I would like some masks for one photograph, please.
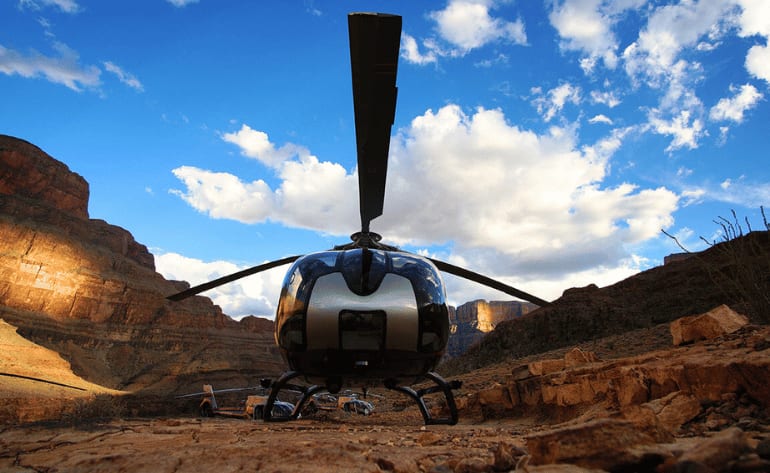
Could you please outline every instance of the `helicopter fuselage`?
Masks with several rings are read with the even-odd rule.
[[[283,284],[276,316],[276,341],[284,358],[292,370],[303,374],[308,381],[321,383],[327,386],[364,385],[385,381],[410,383],[418,380],[437,365],[445,351],[449,335],[448,311],[443,283],[439,272],[430,260],[406,252],[364,248],[354,248],[309,254],[298,259],[288,271]]]

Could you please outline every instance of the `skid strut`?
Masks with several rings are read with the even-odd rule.
[[[408,386],[398,386],[397,383],[391,380],[386,380],[385,385],[386,388],[406,394],[410,397],[417,403],[426,425],[444,424],[449,425],[455,425],[458,421],[458,412],[452,390],[460,388],[462,383],[457,380],[449,382],[445,381],[441,376],[434,372],[427,372],[426,377],[435,383],[435,386],[415,390]],[[433,418],[423,399],[424,395],[443,391],[449,413],[449,418]]]
[[[407,395],[417,403],[426,425],[444,424],[449,425],[455,425],[458,421],[458,412],[452,390],[460,388],[462,383],[456,380],[448,382],[435,372],[428,372],[425,376],[436,385],[416,390],[408,386],[399,386],[395,380],[387,380],[383,383],[387,389],[393,390]],[[287,371],[278,380],[271,384],[271,390],[263,411],[263,420],[270,422],[294,420],[298,418],[308,400],[316,393],[328,388],[319,385],[301,386],[289,383],[295,378],[301,376],[301,373],[294,371]],[[273,416],[272,412],[279,392],[284,389],[292,390],[301,393],[301,397],[290,416]],[[423,399],[425,395],[439,392],[443,392],[449,412],[449,417],[443,418],[434,418],[431,414]]]
[[[263,415],[263,420],[271,422],[294,420],[298,418],[308,400],[315,394],[326,387],[315,385],[309,386],[302,386],[291,384],[288,382],[302,374],[295,371],[288,371],[281,376],[277,381],[271,384],[271,390],[264,408]],[[273,416],[272,411],[277,399],[278,394],[283,388],[301,393],[301,397],[290,416]]]

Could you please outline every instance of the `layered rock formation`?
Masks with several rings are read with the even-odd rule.
[[[72,365],[75,372],[89,381],[111,388],[131,391],[172,392],[197,390],[202,383],[252,385],[259,376],[279,374],[284,367],[273,345],[272,322],[268,320],[237,322],[228,317],[206,297],[195,297],[179,303],[168,302],[164,297],[187,287],[187,283],[166,280],[154,270],[154,257],[126,230],[88,216],[88,185],[83,178],[30,143],[0,134],[0,318],[15,326],[24,337],[62,354]]]
[[[475,300],[461,305],[455,309],[450,307],[450,325],[451,335],[447,349],[448,357],[455,357],[461,355],[471,346],[479,341],[487,334],[493,331],[498,324],[504,321],[510,320],[533,311],[537,306],[528,302],[510,301],[495,301]]]
[[[526,449],[529,465],[562,464],[611,471],[650,471],[667,472],[690,471],[770,471],[770,461],[761,459],[754,451],[758,439],[769,439],[770,387],[765,381],[770,375],[770,327],[745,324],[737,330],[730,326],[735,314],[710,310],[707,320],[708,334],[693,343],[611,360],[600,360],[594,353],[575,347],[558,357],[548,357],[522,364],[511,362],[487,369],[487,376],[465,375],[465,394],[457,399],[462,417],[497,422],[531,420],[539,425],[552,426],[526,436]],[[670,331],[675,337],[681,318],[671,324]],[[650,336],[637,332],[624,338]],[[713,469],[687,469],[705,465]],[[713,329],[715,319],[722,328]],[[680,443],[682,438],[689,439],[685,446]],[[668,343],[678,342],[671,336]]]

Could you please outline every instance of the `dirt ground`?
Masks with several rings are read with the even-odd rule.
[[[0,432],[0,471],[7,472],[202,472],[227,472],[250,471],[283,472],[333,471],[337,473],[394,471],[401,472],[492,471],[497,457],[499,472],[516,469],[510,454],[525,446],[524,435],[538,428],[516,423],[497,423],[424,426],[418,417],[377,415],[366,417],[339,413],[339,415],[281,423],[222,418],[183,418],[122,420],[76,426],[35,425],[7,428]]]

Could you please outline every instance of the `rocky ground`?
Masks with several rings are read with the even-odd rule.
[[[198,419],[189,414],[150,418],[117,417],[112,420],[82,419],[71,416],[57,422],[8,425],[0,429],[0,471],[18,472],[143,471],[175,472],[194,471],[304,471],[483,472],[506,471],[535,472],[589,471],[712,472],[770,472],[770,420],[766,382],[770,351],[770,327],[749,325],[731,334],[674,348],[663,326],[599,340],[579,348],[593,354],[594,360],[535,376],[516,376],[524,365],[530,369],[570,357],[574,350],[557,350],[524,360],[512,360],[455,377],[465,382],[457,397],[462,411],[458,426],[424,426],[417,409],[398,394],[375,399],[376,413],[368,417],[327,411],[290,423],[265,423],[261,421],[218,418]],[[540,394],[536,404],[529,404],[523,388]],[[727,376],[718,366],[726,366],[746,376]],[[699,382],[697,372],[714,378],[712,383]],[[647,391],[643,392],[628,379],[638,379]],[[190,400],[188,412],[195,409],[196,400]],[[672,385],[667,393],[661,379]],[[589,385],[596,387],[589,393],[584,392]],[[520,398],[510,392],[514,385]]]

